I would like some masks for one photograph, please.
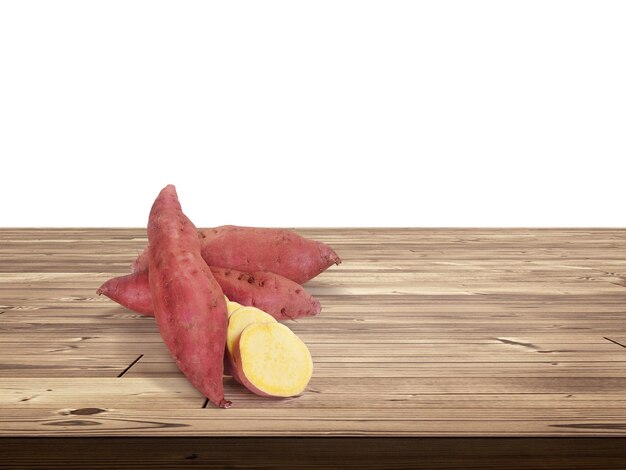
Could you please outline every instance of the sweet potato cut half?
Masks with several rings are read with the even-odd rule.
[[[234,350],[234,346],[243,330],[249,325],[256,322],[276,322],[276,320],[270,315],[255,307],[242,307],[230,316],[228,324],[226,345],[229,353],[232,354]]]
[[[229,318],[236,310],[237,310],[243,306],[240,303],[232,301],[228,301],[227,304],[227,309]]]
[[[235,345],[234,357],[237,379],[247,388],[254,393],[264,396],[281,397],[289,397],[301,394],[305,389],[310,380],[313,370],[313,362],[307,346],[285,325],[278,323],[253,323],[244,329]]]
[[[227,333],[225,361],[225,374],[233,376],[238,382],[242,383],[242,379],[238,376],[233,357],[234,346],[242,331],[249,325],[256,322],[276,322],[276,320],[270,315],[257,308],[241,306],[229,318]]]

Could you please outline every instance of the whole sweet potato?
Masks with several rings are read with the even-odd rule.
[[[148,227],[148,237],[150,246],[148,277],[156,320],[161,336],[180,369],[195,387],[213,403],[222,408],[229,407],[231,403],[225,399],[222,378],[227,325],[227,311],[224,294],[202,257],[200,243],[195,226],[183,213],[174,186],[170,185],[162,190],[154,203],[150,212]]]
[[[318,275],[332,265],[341,263],[339,256],[326,244],[303,237],[290,230],[266,228],[244,227],[228,225],[199,231],[202,245],[202,256],[210,267],[219,267],[230,268],[245,272],[254,272],[263,271],[276,273],[299,284],[302,284]],[[147,250],[133,262],[133,272],[145,269],[147,265]]]
[[[274,273],[261,271],[248,273],[233,269],[211,266],[211,270],[228,298],[245,306],[254,306],[264,311],[279,320],[295,319],[319,314],[321,310],[320,302],[309,294],[302,286],[291,280]]]
[[[246,306],[254,306],[268,313],[278,320],[292,319],[316,315],[322,310],[319,301],[307,293],[304,288],[292,281],[276,274],[266,272],[246,273],[232,269],[212,267],[210,269],[225,295],[231,300]],[[129,309],[142,314],[153,315],[153,309],[147,270],[134,273],[110,279],[101,286],[96,293],[106,296]]]

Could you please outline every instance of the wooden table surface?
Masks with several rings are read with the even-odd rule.
[[[226,411],[210,406],[176,368],[160,338],[153,318],[138,316],[94,292],[109,277],[128,272],[131,261],[147,242],[145,229],[0,229],[0,436],[434,436],[626,436],[626,230],[610,229],[300,229],[298,233],[329,243],[345,261],[305,285],[321,301],[323,309],[319,316],[286,323],[309,345],[316,368],[305,394],[291,399],[269,399],[253,395],[226,377],[225,392],[234,405]]]

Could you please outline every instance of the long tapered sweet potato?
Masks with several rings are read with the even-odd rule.
[[[276,274],[266,272],[246,273],[232,269],[212,267],[210,269],[225,295],[231,300],[246,306],[254,306],[268,313],[278,320],[293,319],[316,315],[322,310],[319,301],[306,292],[304,288],[292,281]],[[147,271],[142,271],[113,278],[104,283],[96,292],[106,296],[129,309],[142,314],[153,315],[153,310]]]
[[[183,213],[174,186],[169,185],[160,192],[151,209],[148,223],[149,255],[149,272],[148,277],[156,320],[161,336],[179,368],[196,388],[213,403],[222,408],[229,407],[231,403],[225,399],[222,378],[227,325],[227,310],[223,292],[202,257],[200,243],[195,226]]]
[[[297,283],[302,284],[318,275],[332,265],[341,263],[339,256],[326,244],[303,237],[290,230],[281,229],[246,227],[228,225],[199,231],[202,244],[202,255],[209,266],[231,268],[246,272],[266,271],[278,274]],[[147,268],[147,250],[133,262],[133,273]]]

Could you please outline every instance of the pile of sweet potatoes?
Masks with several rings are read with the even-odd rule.
[[[301,285],[342,260],[328,245],[302,237],[290,230],[229,226],[199,231],[183,212],[174,186],[169,185],[160,192],[151,209],[148,224],[148,246],[133,263],[131,274],[113,278],[104,283],[97,292],[138,313],[154,316],[164,342],[180,369],[196,388],[218,407],[227,408],[232,403],[225,399],[222,379],[225,364],[236,380],[255,393],[271,396],[293,396],[302,392],[312,374],[312,360],[307,348],[287,327],[275,321],[317,315],[321,309],[319,301],[311,296]]]

